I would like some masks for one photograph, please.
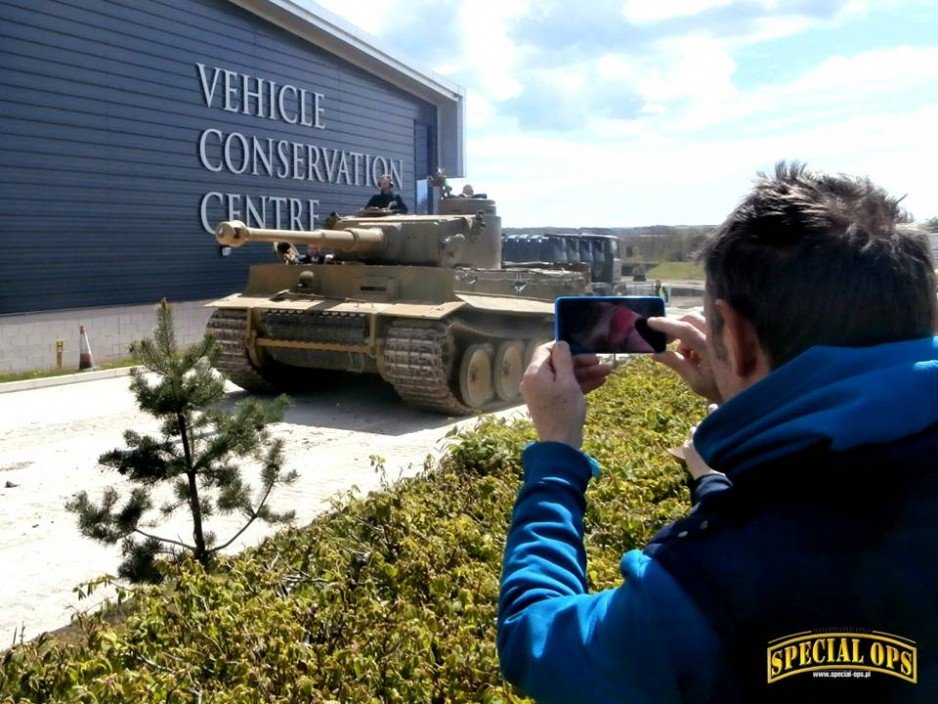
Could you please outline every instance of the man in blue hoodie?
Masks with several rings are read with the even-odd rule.
[[[588,593],[583,535],[584,493],[596,464],[581,452],[586,392],[601,385],[609,371],[594,357],[573,357],[562,341],[539,348],[521,383],[540,441],[524,450],[524,475],[506,545],[498,619],[498,650],[505,677],[540,702],[807,702],[817,701],[938,702],[938,356],[936,279],[928,243],[893,199],[866,179],[822,174],[783,162],[772,176],[760,175],[752,192],[712,235],[702,254],[706,272],[705,319],[648,321],[679,344],[657,358],[677,371],[698,394],[720,406],[700,424],[689,447],[694,507],[688,516],[663,528],[643,550],[630,550],[620,560],[624,582],[617,589]]]

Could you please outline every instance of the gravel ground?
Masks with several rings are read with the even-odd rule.
[[[67,624],[74,610],[94,607],[107,593],[79,602],[72,588],[105,573],[116,573],[120,546],[104,546],[79,535],[75,515],[65,511],[65,502],[81,489],[97,499],[105,486],[124,484],[117,472],[97,465],[97,457],[107,450],[122,446],[124,429],[156,433],[157,422],[137,410],[125,377],[0,394],[0,509],[5,527],[0,543],[0,647],[22,637],[29,639]],[[418,472],[427,454],[437,454],[443,449],[443,437],[453,425],[473,425],[474,418],[461,421],[421,412],[404,405],[388,386],[371,377],[348,376],[335,390],[297,396],[283,421],[272,426],[273,434],[284,439],[288,468],[299,471],[299,481],[270,495],[273,508],[297,510],[297,525],[305,524],[327,507],[332,497],[355,486],[364,494],[380,485],[368,459],[374,454],[384,458],[389,480]],[[231,546],[234,551],[259,542],[271,529],[258,521]],[[212,519],[211,527],[222,542],[242,524],[237,517],[227,520]],[[157,532],[168,537],[190,539],[183,520]],[[232,384],[227,398],[232,404],[246,395]],[[501,411],[500,415],[522,415],[522,408]]]

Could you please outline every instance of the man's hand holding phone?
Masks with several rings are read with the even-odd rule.
[[[602,363],[597,354],[582,354],[573,356],[574,374],[583,394],[589,393],[603,385],[613,370],[609,364]]]
[[[541,345],[535,352],[521,382],[521,389],[539,437],[543,441],[562,442],[578,449],[582,443],[585,414],[585,394],[603,385],[613,368],[603,362],[593,353],[573,355],[567,342],[560,340]],[[707,328],[705,318],[699,314],[689,314],[678,320],[661,317],[649,317],[647,323],[649,328],[665,335],[669,341],[678,341],[677,348],[654,354],[653,358],[676,371],[694,392],[702,396],[712,403],[722,403],[722,398],[714,378],[707,342]]]
[[[576,363],[567,343],[560,341],[543,344],[536,349],[521,381],[521,390],[540,440],[562,442],[578,450],[582,444],[585,415],[585,401],[582,383],[595,388],[603,382],[608,373],[599,371],[598,359],[596,365]],[[583,376],[583,382],[578,377],[577,368]]]
[[[669,341],[677,340],[678,344],[676,349],[655,354],[653,358],[671,368],[681,376],[692,390],[712,403],[722,403],[723,399],[717,387],[711,363],[710,355],[707,345],[707,327],[705,318],[701,314],[691,313],[677,320],[662,317],[650,318],[648,324],[650,328],[666,334]]]

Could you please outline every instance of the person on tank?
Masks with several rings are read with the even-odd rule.
[[[407,214],[408,208],[399,194],[394,194],[392,189],[394,185],[392,176],[387,173],[378,178],[377,184],[380,189],[378,193],[371,197],[366,206],[368,208],[373,208],[388,209],[393,211],[398,214]]]

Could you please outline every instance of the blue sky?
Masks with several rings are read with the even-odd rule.
[[[717,223],[737,204],[758,171],[770,170],[778,159],[801,160],[816,169],[866,175],[904,200],[907,209],[920,221],[938,214],[938,4],[932,0],[464,0],[319,0],[319,5],[376,37],[380,44],[462,86],[467,93],[466,180],[496,199],[505,225],[614,226]]]

